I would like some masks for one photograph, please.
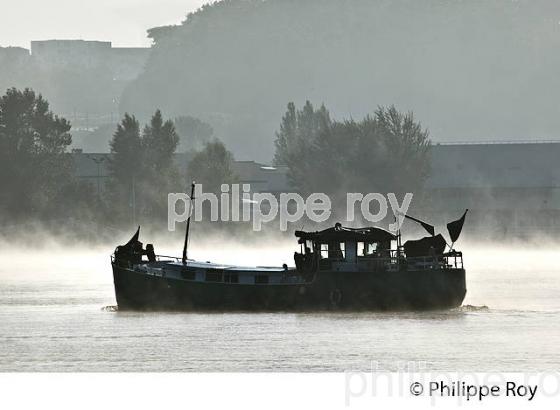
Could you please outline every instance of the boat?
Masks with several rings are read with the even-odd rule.
[[[402,245],[400,231],[397,235],[378,227],[349,228],[338,223],[333,227],[314,232],[294,231],[301,249],[294,253],[294,267],[245,267],[191,260],[187,258],[187,248],[190,217],[188,221],[182,258],[156,255],[152,244],[143,245],[139,240],[140,226],[128,243],[117,247],[111,258],[118,310],[241,311],[312,311],[329,310],[352,311],[388,311],[446,309],[460,307],[466,294],[466,278],[462,252],[454,250],[440,234],[436,235],[432,226],[414,218],[406,216],[422,224],[432,235],[416,240],[409,240]],[[467,211],[461,219],[447,225],[454,244],[458,237]]]

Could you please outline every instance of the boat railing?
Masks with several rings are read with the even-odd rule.
[[[446,253],[438,255],[434,255],[415,257],[408,257],[405,259],[408,266],[415,269],[427,269],[450,268],[463,269],[463,262],[462,253],[453,251],[453,252]]]
[[[451,266],[457,268],[463,269],[463,259],[462,252],[458,251],[450,251],[452,252],[445,253],[443,256],[450,267]]]
[[[156,261],[159,262],[181,262],[182,264],[182,258],[177,257],[173,256],[163,255],[155,255],[156,257]],[[111,254],[111,262],[114,263],[115,261],[115,253]],[[192,259],[188,259],[187,261],[193,261]],[[146,262],[148,261],[142,260],[142,262]]]
[[[359,256],[357,261],[366,262],[374,268],[388,267],[391,270],[398,270],[402,266],[407,266],[411,269],[428,269],[451,268],[463,269],[463,263],[462,252],[452,251],[444,254],[413,257],[406,257],[402,251],[392,250],[385,250],[383,255],[377,254]]]
[[[177,257],[173,256],[161,255],[156,255],[156,261],[161,262],[167,262],[171,261],[176,262],[182,262],[182,258]],[[188,261],[193,261],[190,259],[188,259]]]

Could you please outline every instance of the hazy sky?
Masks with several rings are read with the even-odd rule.
[[[0,46],[18,46],[29,48],[30,40],[51,39],[83,39],[112,41],[115,46],[147,46],[151,43],[146,37],[146,29],[157,26],[180,23],[188,13],[211,1],[205,0],[0,0]]]

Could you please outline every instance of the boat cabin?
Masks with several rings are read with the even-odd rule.
[[[392,250],[392,242],[397,240],[396,236],[385,230],[377,227],[355,228],[346,228],[337,223],[335,227],[316,232],[295,231],[295,234],[302,249],[301,253],[296,253],[294,257],[297,269],[301,271],[312,270],[343,270],[347,271],[360,270],[369,270],[377,265],[381,266],[391,262],[396,256],[396,251]]]
[[[377,227],[355,228],[342,227],[338,222],[334,227],[315,232],[296,231],[295,234],[302,248],[300,253],[294,253],[296,268],[299,272],[330,271],[393,271],[405,268],[411,270],[456,267],[462,268],[462,253],[451,250],[445,254],[446,241],[441,234],[405,242],[404,246],[400,246],[398,237],[386,230]]]

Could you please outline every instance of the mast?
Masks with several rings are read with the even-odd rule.
[[[194,205],[194,197],[195,183],[193,180],[191,187],[190,203],[189,208],[189,215],[187,221],[186,227],[184,244],[182,257],[182,261],[183,265],[186,265],[187,261],[187,252],[189,235],[190,223],[192,213],[192,209]]]
[[[397,261],[400,262],[401,250],[402,245],[401,236],[401,227],[398,221],[398,219],[396,215],[394,215],[395,221],[398,227],[397,234]]]

